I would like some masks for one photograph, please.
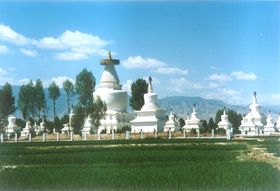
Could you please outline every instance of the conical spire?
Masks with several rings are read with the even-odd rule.
[[[193,113],[197,112],[196,111],[196,106],[197,105],[193,104]]]
[[[148,93],[153,93],[152,81],[152,77],[150,76],[148,79]]]
[[[257,94],[255,90],[253,97],[253,104],[256,104],[257,102]]]

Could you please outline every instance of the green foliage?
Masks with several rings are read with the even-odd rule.
[[[75,93],[74,89],[74,85],[71,81],[67,79],[67,81],[66,79],[63,83],[63,88],[67,95],[67,101],[68,115],[70,114],[70,99]]]
[[[92,105],[93,101],[93,92],[95,88],[96,82],[95,78],[92,73],[86,69],[83,69],[76,77],[76,82],[75,87],[76,91],[79,96],[79,103],[80,103],[83,108],[84,106],[86,113]],[[87,114],[89,114],[88,112]]]
[[[196,129],[191,129],[190,133],[193,135],[196,135],[197,133]]]
[[[125,133],[127,131],[131,131],[131,127],[127,125],[123,126],[121,129],[117,129],[117,133]]]
[[[16,121],[16,125],[21,128],[24,128],[26,124],[26,122],[20,118],[17,118]]]
[[[98,128],[100,125],[100,120],[105,117],[107,109],[106,103],[104,101],[103,102],[99,96],[97,96],[93,104],[93,108],[92,106],[90,113],[90,117],[92,118],[92,122],[95,128]]]
[[[236,134],[240,133],[239,128],[240,124],[241,126],[242,115],[237,113],[237,112],[232,110],[228,110],[227,113],[229,121],[232,123],[233,129],[233,133]],[[223,113],[223,109],[217,111],[215,119],[217,125],[220,120],[221,122],[221,116]]]
[[[48,89],[49,94],[49,98],[51,98],[53,102],[53,115],[54,113],[53,118],[54,120],[52,121],[55,121],[56,113],[56,98],[57,100],[60,95],[60,91],[59,88],[54,81],[50,84],[50,85]],[[55,126],[53,127],[56,128]],[[53,124],[55,125],[55,123]]]
[[[40,117],[44,112],[45,114],[46,106],[46,101],[45,94],[43,89],[42,82],[38,79],[36,82],[35,87],[34,85],[32,81],[31,81],[26,85],[22,85],[20,88],[18,102],[18,106],[21,111],[22,115],[22,117],[26,120],[31,117],[34,119],[37,115],[40,119]]]
[[[144,79],[138,78],[135,83],[134,81],[131,87],[131,94],[130,103],[129,103],[131,107],[135,110],[140,110],[144,104],[144,94],[147,93],[148,89],[148,84]]]
[[[35,103],[36,111],[38,112],[37,114],[39,118],[44,114],[45,116],[46,108],[46,100],[44,91],[42,83],[40,79],[37,79],[35,85],[34,90],[35,88],[35,97],[34,95]]]
[[[208,126],[208,128],[211,132],[212,129],[216,129],[217,127],[217,126],[214,121],[212,117],[209,119]]]
[[[54,125],[56,132],[61,132],[61,130],[63,127],[63,125],[60,119],[58,119],[60,118],[56,116],[54,121]]]
[[[15,104],[15,99],[13,95],[12,94],[12,89],[10,84],[6,82],[2,90],[0,90],[0,119],[6,119],[8,116],[9,115],[15,112],[16,109]]]
[[[75,134],[79,134],[83,126],[85,117],[86,117],[84,109],[81,104],[79,104],[74,107],[74,112],[75,114],[73,118],[72,125],[74,129],[73,129]]]
[[[185,120],[183,118],[179,118],[179,122],[181,129],[184,125],[185,127]]]
[[[209,131],[208,128],[207,120],[202,120],[202,127],[201,132],[205,132]]]

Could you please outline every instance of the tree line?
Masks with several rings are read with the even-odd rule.
[[[94,100],[93,93],[95,89],[96,81],[92,73],[86,69],[83,69],[76,77],[75,85],[68,79],[63,82],[63,89],[67,96],[67,114],[61,119],[57,116],[56,109],[56,102],[61,94],[61,90],[54,81],[48,86],[48,95],[45,94],[41,79],[37,79],[34,84],[32,80],[25,85],[20,86],[17,104],[16,108],[15,98],[12,93],[12,86],[7,82],[0,91],[0,108],[1,130],[8,125],[8,116],[14,113],[17,108],[20,110],[23,121],[40,122],[44,118],[47,122],[46,115],[49,108],[47,108],[47,98],[52,100],[52,105],[53,121],[49,122],[54,126],[48,129],[54,128],[58,132],[62,127],[62,122],[68,122],[71,105],[71,99],[76,93],[78,96],[78,101],[77,105],[73,106],[74,111],[73,126],[75,133],[79,133],[84,122],[85,117],[88,116],[92,117],[94,126],[97,127],[100,125],[100,121],[105,115],[107,109],[106,104],[98,96]],[[19,123],[22,127],[24,124],[20,118]]]

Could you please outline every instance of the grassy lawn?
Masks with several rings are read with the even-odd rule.
[[[261,142],[253,140],[245,141],[233,141],[229,142],[221,140],[157,140],[133,140],[66,142],[26,143],[8,143],[0,144],[0,190],[104,190],[226,190],[258,190],[262,191],[269,190],[273,191],[280,189],[280,171],[264,160],[249,160],[245,157],[250,151],[250,147],[257,146],[279,154],[279,141],[275,140],[270,140]]]

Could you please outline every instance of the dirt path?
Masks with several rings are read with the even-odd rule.
[[[273,167],[278,169],[280,172],[280,158],[274,155],[276,154],[272,153],[269,153],[266,148],[263,148],[259,145],[254,144],[250,144],[246,143],[248,150],[245,151],[241,153],[241,154],[238,158],[238,160],[245,161],[252,161],[252,160],[256,161],[260,161],[265,162],[272,165]]]

